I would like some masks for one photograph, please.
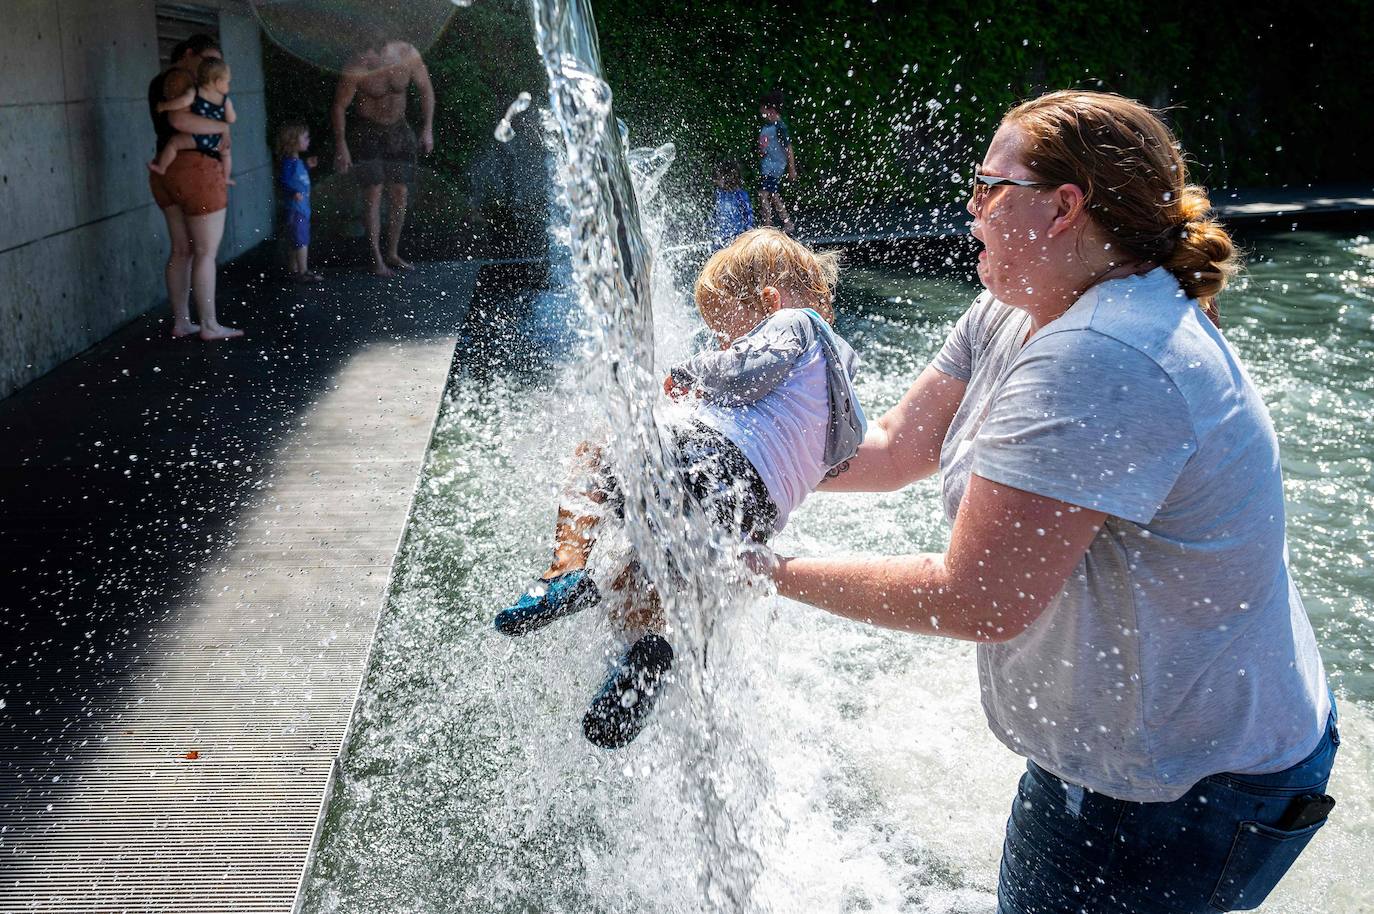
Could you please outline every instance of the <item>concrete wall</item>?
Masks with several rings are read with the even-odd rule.
[[[146,163],[155,146],[146,106],[146,86],[158,69],[155,0],[5,0],[0,30],[0,398],[97,342],[149,308],[166,307],[162,275],[167,249],[165,223],[148,190]],[[204,3],[220,9],[221,41],[234,73],[234,97],[240,120],[233,137],[238,186],[233,188],[222,260],[240,253],[271,233],[272,208],[271,160],[264,135],[265,112],[259,31],[247,7],[225,0]]]

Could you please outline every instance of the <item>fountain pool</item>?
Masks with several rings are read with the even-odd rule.
[[[490,616],[522,588],[545,556],[563,455],[593,428],[596,404],[578,363],[553,359],[542,372],[452,382],[384,615],[348,753],[307,889],[308,911],[681,912],[722,909],[701,890],[699,770],[687,770],[677,732],[694,725],[685,703],[670,692],[651,728],[627,750],[607,754],[584,743],[579,718],[612,645],[605,621],[588,612],[517,642],[492,632]],[[754,601],[725,623],[711,654],[719,705],[729,716],[718,732],[711,781],[737,799],[730,822],[754,856],[743,867],[748,908],[770,911],[992,912],[1002,829],[1022,763],[988,734],[979,708],[972,646],[867,629],[773,597]],[[1339,800],[1331,822],[1262,910],[1275,914],[1374,911],[1367,861],[1374,848],[1374,545],[1374,430],[1367,421],[1374,408],[1374,264],[1366,238],[1347,230],[1287,232],[1241,238],[1251,251],[1248,274],[1221,299],[1225,325],[1271,409],[1283,449],[1293,563],[1340,702],[1344,740],[1330,790]],[[922,368],[977,289],[966,281],[880,266],[856,266],[842,275],[839,326],[866,360],[860,388],[871,416],[889,407]],[[930,482],[891,495],[815,497],[799,511],[778,548],[806,552],[832,548],[894,552],[942,548],[948,532]],[[659,361],[673,357],[694,324],[682,296],[656,298]]]

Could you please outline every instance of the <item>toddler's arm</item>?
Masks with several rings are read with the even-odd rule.
[[[226,95],[224,104],[225,108],[225,122],[233,125],[236,121],[236,113],[231,99]]]
[[[171,98],[158,103],[157,110],[160,113],[188,109],[193,102],[195,97],[195,89],[192,88]]]
[[[304,194],[309,188],[306,178],[304,163],[298,158],[283,159],[279,175],[279,183],[284,190],[293,195],[295,199],[302,200]]]
[[[778,312],[724,350],[699,353],[688,360],[672,367],[670,375],[671,386],[678,389],[693,388],[708,402],[725,406],[742,406],[755,402],[770,392],[788,376],[801,356],[809,347],[815,331],[808,316],[796,309],[785,309]]]

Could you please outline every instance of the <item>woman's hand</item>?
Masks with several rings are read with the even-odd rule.
[[[1013,488],[973,475],[965,492],[946,553],[883,557],[863,556],[848,558],[779,558],[771,575],[781,595],[817,606],[844,617],[884,627],[984,642],[1010,641],[1031,625],[1063,588],[1105,521],[1106,514]]]
[[[341,143],[336,147],[334,163],[335,172],[339,174],[345,174],[351,169],[352,163],[350,151],[347,146]]]

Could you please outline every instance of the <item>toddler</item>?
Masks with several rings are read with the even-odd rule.
[[[717,163],[714,174],[715,194],[715,206],[712,220],[708,225],[713,249],[721,248],[752,227],[754,222],[753,212],[748,192],[744,190],[740,168],[737,162],[727,160]]]
[[[776,90],[764,96],[760,103],[759,113],[764,122],[758,136],[758,151],[761,177],[760,204],[763,226],[773,225],[773,209],[777,210],[783,230],[789,235],[794,232],[794,225],[781,196],[781,181],[784,175],[791,181],[796,181],[797,176],[790,129],[782,117],[783,94]]]
[[[233,125],[237,120],[232,102],[228,97],[231,75],[229,65],[219,58],[207,58],[201,62],[197,74],[196,86],[175,98],[158,103],[156,110],[160,113],[189,108],[192,114]],[[178,133],[167,142],[156,159],[148,163],[149,169],[163,175],[180,151],[197,151],[220,160],[227,185],[233,185],[230,146],[228,134],[190,134]]]
[[[276,149],[279,160],[278,183],[284,199],[283,234],[291,250],[289,268],[294,281],[308,283],[318,282],[323,278],[308,268],[311,209],[310,203],[311,181],[309,170],[317,164],[315,158],[302,159],[301,154],[308,151],[311,137],[308,126],[298,123],[284,125],[279,132]]]
[[[749,230],[709,259],[695,285],[696,305],[720,346],[672,367],[664,385],[666,395],[689,406],[689,418],[669,429],[685,491],[719,527],[742,539],[762,543],[784,526],[789,516],[831,468],[855,455],[867,424],[852,384],[859,363],[854,351],[830,327],[837,258],[832,254],[817,254],[774,229]],[[662,677],[671,668],[674,652],[664,636],[665,621],[653,590],[636,583],[639,573],[633,560],[594,580],[588,566],[600,524],[620,512],[618,485],[594,445],[579,446],[572,479],[557,513],[554,560],[530,591],[496,617],[494,626],[505,635],[523,635],[598,602],[605,586],[629,601],[614,616],[632,642],[593,699],[583,719],[583,732],[592,743],[607,749],[625,746],[639,734],[656,702]]]

